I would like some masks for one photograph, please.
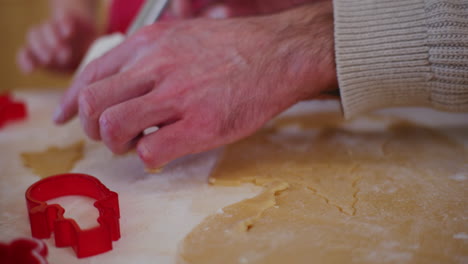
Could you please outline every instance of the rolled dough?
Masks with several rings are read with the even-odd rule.
[[[316,114],[307,116],[283,118],[249,138],[227,147],[210,178],[210,182],[215,185],[236,185],[251,183],[265,187],[265,191],[255,198],[245,200],[227,207],[216,214],[208,217],[185,237],[179,252],[179,263],[269,263],[451,263],[468,263],[468,231],[468,191],[465,179],[468,174],[467,150],[443,132],[419,126],[400,120],[380,120],[388,123],[388,127],[378,128],[367,131],[354,131],[352,121],[345,122],[336,114]],[[460,131],[466,141],[468,137],[468,126],[448,129]]]
[[[77,162],[83,158],[83,152],[84,144],[83,140],[73,144],[62,148],[56,147],[51,147],[46,150],[42,152],[38,152],[22,153],[21,156],[24,166],[32,169],[33,172],[42,178],[62,173],[66,173],[72,170],[76,162]]]

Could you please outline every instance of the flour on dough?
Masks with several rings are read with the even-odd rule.
[[[21,156],[24,166],[30,168],[34,173],[43,178],[57,174],[64,173],[71,171],[76,163],[83,158],[84,142],[81,141],[62,148],[56,147],[51,147],[46,150],[42,152],[38,152],[22,153]]]
[[[145,168],[145,171],[149,174],[157,174],[162,172],[163,171],[163,167],[158,167],[160,168]]]
[[[468,163],[467,150],[462,146],[438,131],[405,122],[394,121],[387,129],[372,131],[358,132],[347,129],[348,125],[336,114],[319,114],[306,116],[284,118],[250,137],[227,147],[210,178],[210,183],[216,185],[238,185],[249,183],[264,186],[265,191],[255,198],[245,200],[227,207],[218,213],[208,217],[188,234],[182,243],[179,255],[181,263],[254,263],[258,264],[311,263],[462,263],[468,258],[467,243],[461,239],[454,239],[454,235],[468,231],[468,187],[466,181],[452,181],[449,176],[460,174]],[[291,126],[301,128],[295,133],[291,133]]]

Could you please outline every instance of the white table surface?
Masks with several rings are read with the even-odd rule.
[[[56,248],[52,239],[45,240],[49,249],[49,263],[113,263],[174,263],[179,244],[188,232],[207,216],[228,205],[257,194],[262,189],[251,185],[236,187],[209,186],[206,181],[220,150],[185,157],[169,164],[162,173],[153,175],[145,173],[143,166],[135,154],[122,156],[115,156],[100,143],[88,140],[80,128],[77,119],[63,127],[54,126],[50,118],[60,96],[59,92],[54,91],[16,92],[15,97],[26,102],[29,110],[28,120],[7,126],[0,131],[0,241],[7,242],[19,237],[31,236],[24,195],[29,186],[40,179],[30,169],[23,167],[19,153],[41,151],[51,146],[66,146],[81,140],[85,141],[85,158],[77,163],[72,172],[87,173],[98,178],[109,188],[119,194],[121,217],[121,239],[113,243],[114,249],[108,253],[78,260],[71,248]],[[430,126],[450,126],[468,123],[468,114],[448,114],[425,109],[395,109],[383,111],[387,114],[404,116],[408,119]],[[75,219],[84,228],[95,226],[98,212],[92,205],[93,200],[77,197],[55,199],[68,210],[66,215]],[[314,103],[303,103],[286,113],[291,114],[305,111],[330,110],[339,111],[338,102],[316,102]],[[353,123],[356,127],[367,126],[364,121],[357,120]],[[466,141],[461,144],[468,145]]]

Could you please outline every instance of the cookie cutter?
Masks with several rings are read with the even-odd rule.
[[[46,264],[48,263],[46,258],[48,254],[48,250],[46,244],[42,241],[38,239],[32,238],[21,238],[15,240],[8,244],[0,243],[0,263],[7,264]]]
[[[10,94],[6,93],[7,94],[0,95],[0,128],[4,126],[6,123],[25,119],[27,115],[27,112],[25,104],[21,102],[16,102],[11,98]]]
[[[56,247],[72,247],[78,258],[88,257],[103,253],[112,249],[112,241],[117,241],[120,237],[120,229],[119,222],[120,214],[117,193],[111,191],[98,180],[94,177],[86,174],[69,173],[52,176],[39,181],[29,187],[25,194],[26,198],[32,236],[36,238],[49,238],[52,232],[54,233],[55,243]],[[93,204],[99,210],[99,216],[97,220],[99,225],[90,229],[82,230],[74,220],[64,217],[65,210],[58,204],[47,204],[46,201],[55,198],[68,195],[77,195],[86,196],[98,200]]]

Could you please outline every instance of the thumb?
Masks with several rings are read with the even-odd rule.
[[[194,146],[197,146],[196,141],[188,132],[189,130],[183,120],[166,126],[153,133],[147,135],[140,139],[137,145],[137,151],[140,158],[143,161],[147,168],[152,169],[159,168],[162,166],[175,159],[194,152]]]

